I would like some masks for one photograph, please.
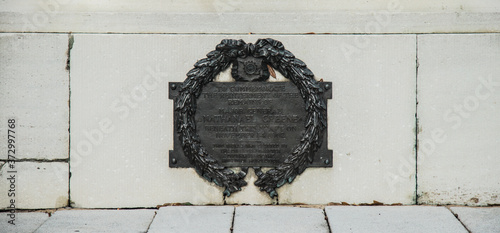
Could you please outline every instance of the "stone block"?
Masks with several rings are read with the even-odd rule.
[[[168,81],[183,81],[186,74],[197,60],[203,58],[224,38],[234,38],[253,43],[262,36],[138,35],[75,35],[72,58],[71,170],[72,174],[71,195],[76,207],[139,207],[154,206],[165,203],[188,202],[195,204],[223,204],[222,189],[201,179],[192,169],[172,169],[168,167],[168,152],[172,147],[173,134],[172,115],[173,103],[168,98]],[[306,63],[316,75],[317,80],[333,81],[334,97],[329,106],[329,145],[323,145],[334,149],[334,167],[330,169],[308,169],[292,186],[281,188],[280,203],[320,203],[340,201],[348,201],[354,203],[370,203],[374,200],[390,203],[412,203],[414,190],[414,137],[413,128],[415,124],[415,36],[369,36],[365,38],[358,36],[271,36],[284,43],[285,47]],[[231,203],[243,203],[266,204],[272,201],[264,195],[249,195],[244,193],[258,191],[254,188],[249,187],[226,200]],[[399,169],[406,169],[403,174],[398,173]],[[358,44],[362,39],[366,44]]]
[[[0,48],[2,52],[0,56],[0,131],[5,132],[9,129],[14,130],[15,142],[15,155],[17,159],[68,159],[69,131],[69,74],[66,69],[68,44],[68,34],[35,34],[0,33]],[[7,151],[7,133],[2,133],[0,137],[0,150],[2,154]],[[8,128],[8,119],[13,119],[15,123],[15,129]],[[0,159],[7,159],[5,154]]]
[[[477,205],[500,204],[500,182],[495,177],[500,177],[500,171],[497,166],[500,162],[500,121],[498,117],[500,113],[498,105],[500,101],[500,34],[463,34],[459,35],[418,35],[418,56],[419,60],[418,81],[418,114],[419,122],[418,183],[419,204],[456,204]]]
[[[450,207],[451,210],[457,217],[467,228],[470,231],[475,233],[478,232],[500,232],[500,207],[482,207],[478,208],[474,207]]]
[[[322,232],[327,233],[330,231],[322,209],[314,208],[285,207],[275,206],[241,206],[236,208],[233,230],[234,233],[259,232]]]
[[[3,232],[29,233],[33,232],[41,226],[49,217],[48,213],[38,212],[19,212],[15,213],[14,220],[8,215],[12,214],[8,212],[0,212],[0,227]],[[16,225],[14,225],[8,222],[11,221]]]
[[[324,208],[331,228],[331,232],[409,232],[435,232],[464,233],[468,232],[454,216],[449,210],[444,207],[420,206],[329,206]]]
[[[6,209],[10,210],[13,204],[16,209],[35,209],[58,208],[63,207],[68,205],[68,192],[69,172],[68,163],[60,162],[16,162],[14,168],[10,168],[8,163],[0,162],[0,189],[1,193],[0,200],[0,209]]]
[[[229,233],[231,230],[233,220],[234,208],[233,206],[169,206],[160,208],[147,233],[176,232],[190,233],[205,232],[222,233],[224,232]]]
[[[37,233],[68,232],[146,232],[155,215],[155,210],[149,209],[140,209],[138,210],[63,210],[55,212],[42,226],[35,231]]]

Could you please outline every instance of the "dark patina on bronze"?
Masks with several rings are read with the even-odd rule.
[[[331,83],[315,81],[313,74],[302,61],[294,57],[292,53],[285,49],[281,42],[271,39],[259,39],[255,44],[247,43],[242,40],[223,40],[206,58],[199,60],[187,74],[187,79],[182,83],[170,83],[169,98],[175,99],[174,106],[174,150],[170,152],[169,167],[194,167],[197,173],[209,181],[225,188],[224,195],[228,196],[247,184],[244,180],[249,167],[253,168],[258,177],[255,185],[273,197],[277,196],[276,189],[287,183],[291,182],[308,167],[331,167],[332,152],[321,144],[326,144],[327,110],[326,99],[331,97]],[[212,82],[216,76],[232,64],[231,73],[236,82]],[[268,67],[274,68],[292,82],[265,82],[270,76]],[[241,171],[236,173],[229,167],[241,167]],[[261,171],[261,167],[275,167],[265,172]]]

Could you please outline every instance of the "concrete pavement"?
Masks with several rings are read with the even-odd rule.
[[[104,210],[92,209],[65,209],[33,212],[25,211],[16,211],[14,225],[8,223],[12,216],[7,212],[0,212],[0,232],[29,233],[33,232],[40,233],[49,232],[53,233],[80,232],[178,232],[186,233],[193,232],[239,233],[250,232],[361,232],[441,232],[465,233],[470,232],[479,233],[500,232],[500,207],[454,207],[432,206],[227,206],[168,206],[157,209],[108,209]]]

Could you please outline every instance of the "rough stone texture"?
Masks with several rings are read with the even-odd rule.
[[[477,205],[500,204],[500,179],[493,178],[500,176],[498,165],[500,161],[500,123],[499,119],[500,111],[499,105],[500,101],[500,34],[465,34],[463,35],[426,35],[418,36],[418,54],[420,66],[418,73],[418,98],[419,102],[418,113],[420,127],[418,161],[418,186],[419,202],[427,204],[456,204]]]
[[[35,233],[72,232],[125,232],[129,233],[136,232],[146,232],[155,214],[155,210],[145,209],[139,210],[63,210],[55,212]]]
[[[371,203],[375,201],[386,203],[400,203],[409,204],[413,203],[415,183],[414,154],[415,135],[413,131],[415,124],[415,36],[399,36],[331,36],[315,37],[308,41],[305,37],[285,38],[285,46],[308,65],[317,77],[333,83],[333,97],[328,104],[329,148],[333,150],[333,168],[308,169],[290,185],[286,185],[279,189],[279,203],[306,203],[313,204],[335,202],[360,203]]]
[[[487,208],[483,207],[482,208],[460,207],[450,207],[451,211],[456,214],[462,223],[473,233],[489,233],[500,232],[500,207],[491,207]]]
[[[227,233],[231,232],[231,228],[233,219],[234,207],[230,206],[171,206],[160,208],[149,229],[148,233],[175,232],[191,233],[206,232],[220,233],[227,232]]]
[[[0,33],[0,92],[0,132],[5,132],[0,135],[0,150],[2,154],[1,159],[7,159],[7,132],[7,121],[12,118],[16,120],[15,133],[16,159],[59,159],[68,158],[69,118],[69,109],[68,105],[69,95],[69,80],[68,73],[65,69],[67,60],[68,38],[67,34],[22,34]]]
[[[253,43],[261,36],[137,35],[75,35],[72,57],[71,172],[71,195],[76,207],[135,207],[154,206],[165,203],[190,202],[194,204],[223,203],[222,189],[201,179],[192,169],[168,169],[168,150],[172,148],[172,101],[167,98],[167,85],[169,81],[183,81],[186,74],[197,60],[202,58],[225,38],[241,38]],[[356,36],[271,36],[284,43],[285,47],[306,63],[319,79],[334,82],[334,100],[329,109],[329,147],[334,149],[334,169],[309,169],[290,186],[281,188],[280,203],[318,203],[347,201],[351,203],[371,202],[375,200],[387,203],[412,203],[414,188],[414,165],[409,165],[409,171],[397,177],[399,182],[392,182],[393,174],[399,175],[398,168],[401,160],[413,158],[415,94],[415,36],[371,36],[364,38]],[[241,193],[227,199],[232,202],[268,203],[261,194],[241,201],[238,197],[246,194]],[[345,47],[355,50],[343,53]],[[157,73],[152,79],[149,73]],[[245,191],[254,193],[251,187]]]
[[[325,232],[325,233],[329,232],[328,225],[322,209],[312,208],[286,207],[272,206],[241,206],[236,208],[233,230],[234,233],[257,232]]]
[[[47,213],[37,212],[19,212],[15,213],[15,222],[14,220],[15,225],[10,224],[7,222],[13,220],[7,215],[11,213],[7,212],[0,212],[0,228],[2,232],[28,233],[32,233],[42,225],[49,217]]]
[[[8,197],[8,192],[11,188],[9,180],[6,179],[15,174],[15,200],[16,208],[21,209],[30,209],[57,208],[67,206],[68,202],[68,164],[63,162],[17,162],[14,169],[10,169],[7,164],[0,168],[0,189],[1,193],[0,200],[0,209],[5,209],[10,207],[10,202],[13,197]],[[15,173],[7,173],[14,170],[18,172]]]
[[[467,231],[448,209],[444,207],[416,206],[327,206],[325,209],[332,232],[416,232],[433,232],[466,233]]]

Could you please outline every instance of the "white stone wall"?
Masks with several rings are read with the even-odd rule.
[[[269,3],[264,9],[242,1],[194,1],[187,4],[160,3],[152,0],[140,3],[126,1],[118,7],[91,1],[74,3],[69,0],[38,1],[30,0],[23,3],[0,1],[0,179],[0,209],[8,209],[11,199],[6,193],[10,189],[7,135],[8,119],[16,118],[16,208],[35,209],[68,206],[87,208],[151,207],[167,203],[220,204],[289,204],[296,203],[319,204],[335,203],[436,204],[479,205],[500,204],[500,151],[500,114],[498,104],[500,97],[500,6],[497,1],[419,1],[387,1],[315,2],[297,1],[293,4]],[[173,148],[172,101],[168,99],[168,82],[181,82],[195,62],[203,57],[225,38],[243,39],[251,43],[266,36],[279,40],[314,72],[317,79],[333,82],[333,98],[328,103],[328,146],[333,152],[333,168],[309,168],[292,183],[279,189],[279,198],[272,200],[252,184],[256,178],[251,170],[247,179],[249,186],[228,198],[222,198],[222,189],[201,179],[192,169],[172,169],[168,167],[168,151]]]
[[[500,142],[500,34],[477,34],[475,35],[424,35],[418,36],[419,59],[418,92],[419,99],[418,114],[420,122],[418,170],[418,187],[419,202],[427,204],[455,204],[486,205],[500,202]]]
[[[104,2],[98,0],[86,1],[64,0],[26,0],[22,2],[14,0],[0,1],[0,31],[9,32],[68,32],[91,33],[210,33],[218,34],[225,33],[247,34],[252,33],[280,34],[301,33],[341,33],[345,34],[358,33],[429,33],[500,32],[500,2],[496,0],[440,0],[436,1],[428,0],[415,1],[411,0],[385,0],[367,1],[363,0],[345,1],[316,0],[312,1],[292,0],[280,0],[276,1],[256,0],[252,1],[234,0],[160,1],[159,0],[135,1],[129,0],[125,1],[111,0]]]
[[[370,1],[360,0],[345,1],[337,0],[328,1],[324,0],[303,1],[299,0],[283,0],[271,1],[261,0],[247,1],[237,0],[233,1],[225,0],[195,0],[186,2],[178,1],[169,1],[147,0],[139,2],[131,0],[108,0],[104,3],[99,0],[76,1],[72,0],[48,0],[44,1],[32,0],[26,0],[19,2],[12,0],[8,0],[0,2],[0,7],[11,11],[24,12],[32,11],[42,5],[58,6],[63,10],[67,12],[168,12],[188,12],[192,13],[203,12],[233,11],[236,12],[294,12],[299,10],[307,12],[342,12],[346,11],[359,12],[368,12],[385,10],[388,5],[401,5],[405,12],[497,12],[500,8],[500,4],[494,0],[470,0],[466,1],[442,0],[422,0],[418,1],[406,0],[374,0]]]
[[[0,33],[0,141],[0,193],[0,208],[10,207],[12,199],[16,208],[56,208],[68,205],[69,191],[69,166],[68,161],[69,139],[69,74],[66,68],[67,62],[68,34],[26,34]],[[7,163],[9,153],[16,163]],[[14,126],[10,128],[8,123],[10,119],[14,120]],[[7,131],[11,129],[14,133]]]

